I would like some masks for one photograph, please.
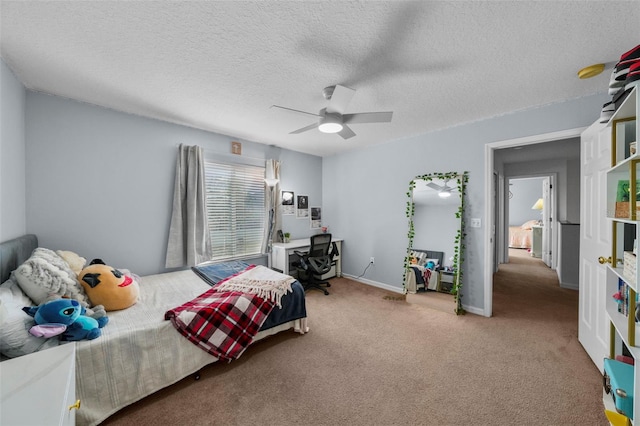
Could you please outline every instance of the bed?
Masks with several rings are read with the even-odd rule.
[[[509,226],[509,247],[512,248],[527,249],[531,249],[532,245],[532,227],[538,225],[539,222],[536,220],[530,220],[519,226]]]
[[[25,352],[40,350],[60,344],[76,344],[76,397],[81,400],[81,407],[77,413],[76,420],[78,425],[96,425],[124,407],[133,403],[198,371],[218,359],[186,339],[165,316],[168,311],[212,289],[211,285],[192,270],[187,270],[140,277],[140,298],[136,304],[124,310],[108,312],[109,322],[102,330],[102,335],[96,339],[60,343],[56,338],[44,339],[29,335],[27,325],[32,318],[15,311],[22,305],[34,305],[21,290],[12,272],[28,258],[37,246],[37,238],[33,235],[28,235],[0,244],[0,263],[3,283],[0,287],[0,315],[3,330],[0,336],[0,348],[4,358],[18,356],[17,350]],[[294,291],[281,298],[282,308],[274,308],[253,340],[254,342],[282,331],[293,330],[302,334],[307,331],[303,288],[296,280],[291,286]],[[29,342],[14,350],[7,349],[8,337],[4,334],[12,320],[22,321],[23,332]],[[227,274],[237,273],[241,263],[229,267],[227,272],[217,268],[218,278],[213,274],[208,274],[215,280]],[[276,321],[269,320],[280,315]]]
[[[410,293],[415,293],[419,291],[425,291],[430,290],[437,291],[439,288],[439,271],[443,265],[444,252],[427,250],[413,249],[410,254],[412,260],[406,278],[405,288]]]

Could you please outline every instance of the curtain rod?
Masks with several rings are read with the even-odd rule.
[[[219,159],[230,162],[238,164],[246,164],[259,167],[266,167],[266,162],[270,158],[265,158],[251,157],[242,155],[223,153],[212,151],[207,151],[205,148],[205,157],[214,160]],[[282,166],[283,162],[277,159],[275,159]]]
[[[205,157],[220,156],[235,162],[239,162],[243,160],[257,161],[265,163],[269,158],[265,158],[253,157],[242,155],[227,153],[220,152],[207,149],[203,147],[205,153]],[[276,158],[273,158],[281,164],[284,163]],[[179,146],[185,144],[177,144],[176,147],[181,147]]]

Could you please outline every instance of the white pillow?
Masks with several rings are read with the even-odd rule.
[[[14,271],[15,277],[22,290],[37,306],[43,303],[52,295],[76,299],[86,307],[90,306],[90,301],[83,288],[77,280],[77,276],[66,261],[53,251],[45,248],[36,248],[30,257]]]
[[[425,266],[426,262],[426,253],[422,252],[414,251],[412,251],[412,257],[416,258],[416,264],[420,266]]]
[[[28,354],[40,350],[56,346],[60,343],[56,337],[47,339],[33,336],[27,331],[35,324],[34,319],[22,310],[23,307],[35,306],[33,302],[24,294],[13,276],[0,286],[0,353],[5,356],[11,358]]]

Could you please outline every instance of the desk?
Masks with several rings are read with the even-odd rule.
[[[298,257],[293,251],[299,251],[306,252],[310,247],[310,238],[293,240],[287,243],[274,243],[272,247],[272,251],[270,259],[270,267],[282,273],[296,277],[297,273],[294,264],[298,261]],[[341,245],[342,239],[338,239],[332,238],[332,242],[336,243],[339,253],[334,259],[336,263],[328,273],[322,276],[322,280],[341,276],[341,256],[342,252]]]

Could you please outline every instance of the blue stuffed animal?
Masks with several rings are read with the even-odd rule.
[[[61,298],[49,301],[36,307],[24,307],[23,311],[34,318],[36,325],[29,330],[31,334],[41,337],[51,337],[58,334],[61,341],[74,341],[86,339],[89,340],[94,339],[100,336],[101,332],[100,328],[104,327],[108,321],[108,317],[104,316],[97,319],[92,318],[85,315],[86,310],[77,300]]]

